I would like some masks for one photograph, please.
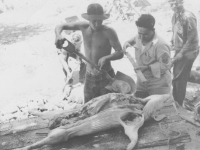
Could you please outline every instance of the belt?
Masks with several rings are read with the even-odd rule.
[[[102,74],[104,73],[99,72],[96,74],[95,74],[91,71],[87,70],[86,73],[86,74],[91,76],[92,77],[99,78],[97,77],[101,78],[106,77]],[[112,67],[110,70],[106,71],[107,73],[111,71],[113,71]]]

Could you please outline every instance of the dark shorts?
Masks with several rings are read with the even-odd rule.
[[[94,75],[89,72],[86,72],[85,81],[84,91],[84,95],[85,103],[94,98],[99,96],[104,95],[108,93],[110,93],[110,91],[105,88],[108,84],[109,84],[110,80],[106,79],[102,74]],[[114,77],[115,75],[114,70],[112,69],[107,72],[111,77]]]

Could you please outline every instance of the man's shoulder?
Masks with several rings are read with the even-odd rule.
[[[103,25],[103,28],[102,33],[107,36],[112,36],[116,34],[116,33],[115,29],[109,26]]]
[[[76,24],[82,27],[88,27],[89,26],[89,22],[85,21],[78,21],[80,22],[76,22]]]
[[[184,13],[185,16],[189,17],[194,15],[191,11],[185,10]]]
[[[196,19],[195,15],[190,11],[186,10],[185,10],[183,14],[183,19],[190,19],[191,18]]]
[[[159,46],[165,45],[169,46],[169,45],[166,40],[162,37],[158,35],[156,35],[156,39],[157,39],[156,45]]]
[[[114,28],[111,27],[106,25],[103,25],[103,31],[109,31],[107,32],[111,31],[115,31]]]

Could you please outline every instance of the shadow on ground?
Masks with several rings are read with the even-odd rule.
[[[22,41],[26,39],[27,38],[32,37],[32,36],[41,34],[41,33],[46,31],[50,29],[44,27],[44,26],[40,24],[35,24],[37,25],[25,25],[21,26],[11,25],[13,26],[1,25],[0,28],[0,44],[5,45],[7,45]]]

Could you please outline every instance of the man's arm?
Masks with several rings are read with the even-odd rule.
[[[81,22],[78,22],[74,23],[63,23],[56,26],[55,31],[56,36],[59,36],[62,32],[64,30],[80,30],[80,25],[83,23]]]
[[[109,42],[111,46],[115,51],[115,52],[111,54],[106,56],[106,58],[108,61],[115,60],[123,58],[124,54],[123,55],[122,47],[119,41],[117,34],[115,30],[111,28],[108,28],[106,32],[106,34],[108,38]]]
[[[132,47],[136,42],[135,41],[135,37],[133,37],[126,42],[129,43]]]
[[[126,51],[127,48],[133,46],[136,42],[135,41],[135,37],[134,37],[130,39],[124,43],[123,47],[123,51]]]
[[[60,49],[60,47],[61,49],[64,42],[64,39],[61,34],[62,34],[62,31],[65,30],[81,30],[83,26],[87,23],[83,22],[78,22],[74,23],[65,23],[57,25],[55,29],[55,37],[56,35],[55,43],[56,47]]]
[[[156,52],[155,56],[157,57],[157,61],[156,62],[149,65],[150,68],[154,77],[159,78],[160,78],[161,74],[165,73],[168,69],[169,71],[169,69],[171,62],[170,51],[170,47],[168,45],[162,44],[163,45],[159,45],[156,50],[155,52]]]
[[[176,14],[174,13],[171,20],[172,30],[171,28],[172,32],[172,36],[170,42],[171,46],[174,46],[174,40],[173,42],[174,38],[173,40],[174,34],[174,26],[175,22]]]
[[[198,38],[197,33],[198,35],[197,26],[196,20],[195,18],[190,16],[187,21],[187,40],[180,52],[181,53],[184,55],[185,53],[186,52],[191,49],[192,46],[193,48],[192,44],[195,44],[193,43],[198,41]]]
[[[100,65],[100,69],[108,62],[112,60],[117,60],[123,58],[124,54],[123,53],[122,48],[117,35],[114,29],[107,27],[106,28],[104,32],[105,35],[108,40],[109,44],[110,42],[111,48],[112,48],[116,51],[115,52],[109,55],[107,55],[103,57],[100,60],[99,58],[98,65],[99,67]]]

